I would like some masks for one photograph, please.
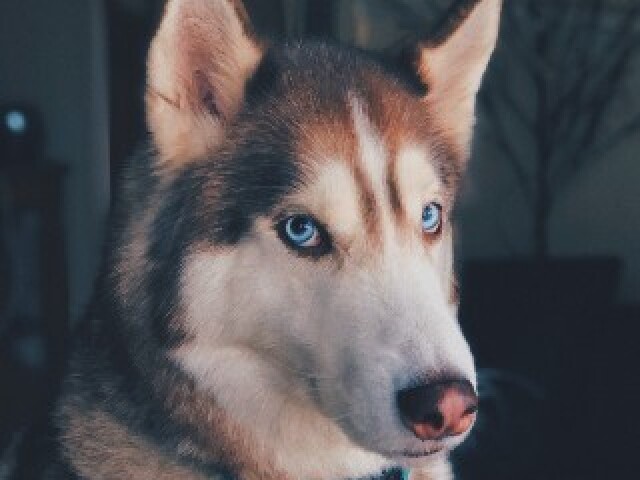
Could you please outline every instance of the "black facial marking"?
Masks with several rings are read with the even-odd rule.
[[[420,97],[425,97],[428,93],[429,87],[420,76],[417,66],[419,61],[419,50],[412,44],[401,49],[399,54],[391,56],[389,60],[382,62],[387,72],[392,74],[411,92]]]
[[[160,343],[167,346],[180,344],[185,335],[169,323],[178,312],[180,298],[179,294],[180,290],[179,286],[182,263],[189,240],[192,235],[188,225],[197,226],[190,217],[194,200],[182,194],[185,190],[187,178],[183,177],[176,181],[173,188],[168,192],[165,206],[159,213],[152,226],[151,241],[147,254],[150,270],[146,285],[151,302],[150,310],[153,332]]]
[[[297,174],[292,162],[285,153],[257,153],[266,146],[249,145],[246,149],[230,156],[187,168],[167,190],[163,207],[153,223],[148,258],[151,268],[147,282],[148,293],[151,299],[152,324],[156,338],[164,345],[175,346],[185,339],[185,334],[172,321],[180,315],[180,281],[185,258],[192,247],[202,244],[218,246],[235,246],[249,233],[255,220],[259,217],[268,214],[282,197],[296,184]],[[281,150],[286,153],[288,147]]]
[[[247,82],[245,88],[245,102],[249,105],[255,105],[272,94],[276,88],[279,77],[281,73],[281,70],[274,52],[270,49],[263,57],[259,65],[252,76]]]
[[[226,245],[232,245],[237,243],[248,233],[254,220],[259,217],[268,214],[281,199],[295,184],[298,176],[293,161],[287,158],[286,150],[282,152],[260,153],[250,153],[241,158],[235,158],[229,171],[224,173],[221,188],[212,217],[212,239],[215,244]]]

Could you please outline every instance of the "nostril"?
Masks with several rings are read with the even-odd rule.
[[[432,412],[434,413],[429,413],[424,416],[421,423],[425,423],[429,425],[438,430],[441,430],[444,426],[445,421],[444,417],[441,413],[437,412]]]
[[[440,395],[439,387],[434,385],[420,385],[415,387],[411,387],[398,392],[397,397],[397,405],[402,419],[407,423],[422,423],[428,418],[437,422],[442,416],[437,407]]]
[[[477,402],[468,407],[464,412],[464,416],[468,416],[477,413],[478,409],[478,405]]]

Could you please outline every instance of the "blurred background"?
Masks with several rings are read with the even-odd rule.
[[[500,42],[479,98],[478,127],[469,172],[457,206],[457,258],[462,290],[461,321],[480,365],[481,414],[472,436],[455,455],[459,479],[526,480],[638,478],[630,468],[638,446],[636,412],[640,399],[638,328],[640,314],[640,2],[636,0],[506,0]],[[0,5],[0,448],[40,410],[55,387],[69,336],[79,321],[92,291],[113,186],[129,155],[146,140],[142,101],[146,49],[163,7],[163,0],[1,0]],[[326,37],[390,55],[440,21],[455,0],[245,0],[258,32],[279,42],[304,37]]]

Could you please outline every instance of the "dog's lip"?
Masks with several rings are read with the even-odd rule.
[[[393,457],[417,458],[421,458],[433,455],[438,453],[444,450],[446,448],[443,446],[439,446],[428,450],[420,451],[413,451],[409,450],[395,451],[390,452],[390,456]]]

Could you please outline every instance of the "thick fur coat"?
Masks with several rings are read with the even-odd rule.
[[[457,324],[450,213],[469,152],[476,94],[497,37],[500,0],[461,1],[439,33],[417,44],[403,66],[387,64],[358,51],[321,43],[269,45],[255,38],[243,8],[236,0],[170,0],[149,54],[146,102],[151,139],[149,151],[132,159],[113,213],[106,257],[86,324],[75,342],[69,370],[47,429],[27,438],[45,454],[40,462],[19,445],[16,478],[76,479],[304,479],[331,480],[375,476],[390,467],[412,468],[412,478],[449,479],[447,452],[463,440],[466,432],[429,438],[410,430],[398,415],[394,393],[418,382],[428,383],[454,377],[475,386],[473,358]],[[309,241],[298,242],[309,231]]]

